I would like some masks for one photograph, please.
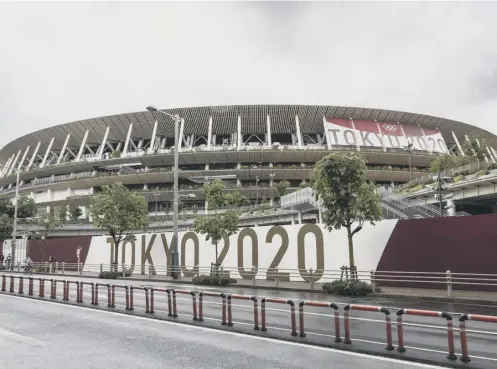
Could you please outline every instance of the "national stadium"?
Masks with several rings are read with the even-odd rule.
[[[181,208],[184,223],[187,227],[195,215],[203,212],[206,206],[201,194],[202,178],[221,178],[232,188],[238,190],[249,199],[248,213],[242,220],[245,226],[261,224],[288,224],[319,221],[319,210],[301,198],[307,191],[301,191],[278,202],[277,183],[284,180],[290,184],[286,192],[293,192],[306,187],[310,180],[315,163],[330,152],[358,151],[367,161],[367,179],[386,187],[395,187],[414,179],[427,176],[431,161],[439,154],[461,155],[463,145],[468,136],[476,134],[490,142],[487,161],[495,163],[497,136],[469,124],[432,116],[391,110],[333,106],[289,105],[247,105],[243,106],[214,106],[168,109],[163,112],[179,116],[179,156]],[[19,195],[33,197],[41,214],[71,203],[81,207],[81,220],[88,219],[88,205],[91,198],[104,185],[119,181],[147,198],[151,215],[166,228],[171,215],[174,150],[174,121],[157,112],[141,111],[70,122],[33,132],[13,140],[0,150],[1,175],[0,182],[0,197],[14,197],[16,188],[16,172],[20,170]],[[397,208],[384,203],[388,216],[401,217]]]

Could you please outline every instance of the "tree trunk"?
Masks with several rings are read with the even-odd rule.
[[[119,247],[119,242],[114,241],[114,259],[113,264],[114,264],[111,269],[112,271],[117,272],[118,272],[118,259],[119,251],[118,253]]]
[[[216,255],[215,262],[215,268],[216,276],[220,275],[219,274],[219,270],[218,257],[218,242],[216,242],[215,245],[215,251]]]
[[[354,252],[353,243],[353,237],[351,229],[351,226],[347,226],[348,247],[349,257],[349,264],[351,279],[357,279],[357,274],[355,270]]]

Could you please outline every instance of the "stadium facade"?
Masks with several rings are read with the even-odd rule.
[[[245,106],[215,106],[169,109],[163,111],[181,118],[179,133],[180,190],[184,197],[181,202],[181,213],[189,219],[206,209],[198,178],[213,177],[233,177],[226,182],[231,189],[239,191],[249,199],[251,208],[274,207],[278,196],[276,183],[287,179],[295,190],[306,186],[311,177],[315,163],[329,152],[342,151],[358,151],[367,159],[367,179],[386,186],[395,186],[426,175],[431,162],[435,156],[444,153],[463,155],[462,146],[471,134],[478,134],[490,143],[488,160],[496,162],[497,136],[469,124],[432,116],[388,110],[334,106],[286,105],[249,105]],[[87,208],[91,197],[105,185],[119,181],[147,198],[151,216],[167,221],[171,215],[174,150],[174,122],[156,112],[143,111],[88,119],[67,123],[33,132],[12,141],[0,150],[0,197],[14,198],[16,187],[16,172],[20,171],[19,193],[34,199],[41,213],[74,204],[83,210],[82,219],[88,218]],[[297,203],[258,216],[253,210],[243,225],[284,224],[319,222],[319,208],[302,212]],[[80,224],[75,231],[92,233],[90,224],[86,230]],[[72,234],[69,226],[64,232]]]

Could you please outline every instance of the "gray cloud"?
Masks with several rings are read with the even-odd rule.
[[[493,119],[497,112],[496,62],[497,24],[492,17],[497,12],[497,3],[356,2],[346,3],[0,3],[0,147],[19,135],[48,126],[89,117],[140,110],[150,103],[165,107],[264,103],[338,104],[404,110],[442,116],[467,122],[497,132]]]

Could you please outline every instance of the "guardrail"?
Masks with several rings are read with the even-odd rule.
[[[416,272],[394,271],[372,271],[356,271],[357,279],[371,283],[373,292],[377,286],[384,287],[396,287],[436,289],[445,289],[447,297],[451,298],[454,290],[497,291],[497,274],[455,273],[448,270],[444,272]],[[348,267],[343,267],[339,270],[313,269],[303,270],[295,269],[246,267],[243,277],[239,274],[240,267],[229,267],[223,266],[219,267],[191,265],[182,267],[188,270],[194,270],[197,275],[217,275],[235,278],[253,286],[273,284],[277,287],[286,282],[297,282],[309,289],[321,288],[320,284],[339,279],[349,279]],[[91,264],[57,263],[34,263],[33,269],[35,273],[58,275],[73,275],[96,276],[103,272],[115,270],[116,266],[108,264]],[[144,266],[123,264],[118,266],[119,274],[130,276],[126,271],[133,267],[137,273],[133,273],[132,277],[171,280],[172,266],[148,265]],[[22,267],[16,267],[17,271],[22,272]],[[182,279],[191,280],[192,276]]]
[[[244,300],[253,302],[254,316],[253,321],[255,330],[268,331],[265,307],[267,303],[290,305],[290,320],[289,324],[291,336],[298,340],[306,337],[304,325],[304,306],[327,308],[333,308],[334,331],[334,342],[338,344],[352,344],[350,329],[350,311],[378,312],[385,314],[386,340],[385,350],[390,351],[395,349],[392,338],[392,330],[390,318],[390,310],[381,306],[350,304],[343,307],[343,321],[345,336],[343,342],[340,336],[340,317],[338,305],[332,302],[322,301],[296,301],[289,299],[232,294],[218,293],[207,291],[196,291],[173,289],[152,288],[129,285],[116,285],[39,278],[39,296],[35,295],[33,289],[35,277],[28,277],[29,288],[28,297],[51,301],[58,299],[57,283],[63,283],[63,301],[71,303],[71,296],[69,292],[69,283],[76,283],[77,289],[75,303],[84,304],[84,298],[85,292],[90,292],[92,302],[86,306],[98,305],[98,286],[106,286],[108,294],[107,308],[118,311],[115,304],[116,294],[116,287],[124,290],[124,310],[133,313],[133,290],[139,290],[144,292],[145,314],[150,315],[155,314],[155,292],[163,292],[167,294],[168,307],[166,316],[172,319],[178,318],[176,303],[176,294],[191,295],[193,319],[201,325],[203,321],[203,305],[205,296],[222,298],[222,305],[221,324],[230,327],[234,325],[232,317],[232,299]],[[446,312],[412,309],[402,309],[397,311],[397,351],[402,354],[407,351],[404,345],[404,336],[402,316],[407,315],[438,318],[444,318],[447,324],[447,334],[448,350],[447,359],[452,361],[457,359],[454,349],[454,332],[452,315]],[[471,361],[468,352],[468,339],[466,334],[465,321],[471,321],[497,323],[497,316],[462,314],[459,319],[460,325],[461,354],[460,360],[466,363]],[[21,276],[2,275],[2,289],[0,293],[22,295],[25,278]],[[47,281],[51,282],[51,291],[49,300],[41,291]],[[296,312],[295,307],[299,305],[299,332],[297,332]],[[258,303],[260,299],[261,325],[259,328],[258,311]],[[6,278],[10,279],[10,289],[6,290]],[[83,284],[90,286],[90,290],[82,288]],[[17,278],[18,288],[16,293],[15,282]],[[119,293],[119,299],[123,298]],[[199,304],[197,307],[197,295]]]

